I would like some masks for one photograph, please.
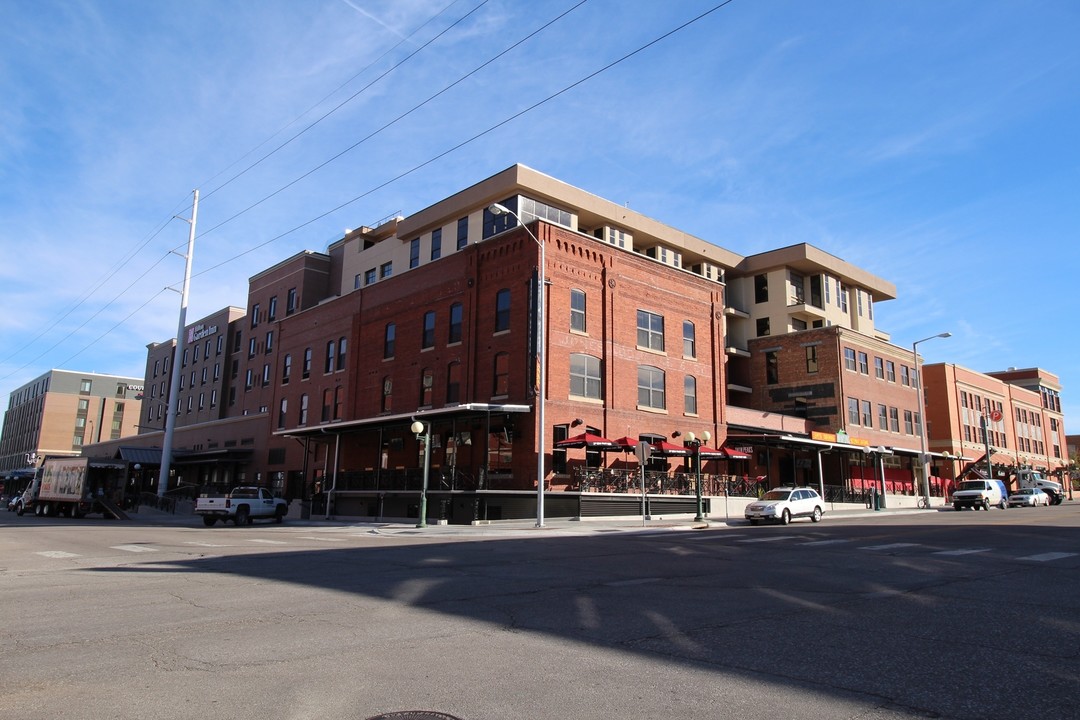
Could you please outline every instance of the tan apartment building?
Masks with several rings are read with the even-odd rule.
[[[0,473],[40,464],[46,456],[79,456],[86,445],[136,434],[141,414],[141,397],[144,382],[141,378],[53,369],[11,392],[3,423],[3,433],[0,439]]]

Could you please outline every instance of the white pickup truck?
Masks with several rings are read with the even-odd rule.
[[[226,522],[231,520],[237,525],[251,525],[256,518],[271,519],[278,523],[282,522],[288,511],[288,504],[284,499],[274,496],[269,490],[259,487],[236,487],[229,494],[222,496],[202,495],[196,499],[195,513],[202,516],[205,525],[211,527],[219,520]]]

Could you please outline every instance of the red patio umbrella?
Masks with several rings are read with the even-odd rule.
[[[719,448],[728,459],[737,460],[743,460],[750,459],[750,455],[744,452],[726,447]]]
[[[614,441],[620,448],[626,451],[634,450],[641,441],[639,439],[628,436],[624,436]]]
[[[718,459],[722,459],[727,457],[727,454],[724,449],[717,449],[702,445],[699,449],[700,458],[707,460]]]
[[[689,457],[694,454],[694,448],[674,444],[664,440],[660,440],[652,443],[653,453],[660,456],[666,456]]]
[[[562,449],[567,448],[584,448],[592,450],[605,451],[618,451],[622,450],[622,446],[615,442],[603,437],[588,433],[583,433],[554,443],[554,447]]]

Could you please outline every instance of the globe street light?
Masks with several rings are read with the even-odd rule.
[[[538,371],[538,388],[536,397],[538,434],[537,441],[537,511],[536,527],[544,527],[544,491],[545,473],[544,469],[545,437],[546,358],[545,339],[545,244],[531,231],[518,214],[501,204],[493,203],[487,208],[492,215],[509,215],[515,218],[540,249],[537,290],[536,348]]]
[[[418,528],[426,528],[427,496],[427,491],[429,479],[430,455],[430,433],[431,427],[429,422],[427,425],[416,419],[410,426],[411,431],[415,434],[417,440],[424,442],[424,454],[423,463],[421,496],[419,514],[419,521],[416,526]]]
[[[946,338],[951,337],[951,332],[944,332],[914,342],[912,347],[919,402],[919,412],[921,417],[920,432],[921,451],[920,456],[923,472],[923,495],[926,501],[927,507],[929,507],[929,478],[930,466],[928,450],[927,421],[926,413],[925,386],[921,373],[917,346],[921,343],[937,338]]]
[[[688,432],[683,435],[685,444],[690,445],[694,450],[694,454],[696,478],[695,484],[696,488],[696,509],[695,522],[700,522],[704,521],[701,475],[701,445],[708,442],[711,438],[710,432],[706,430],[702,432],[700,439],[692,432]]]

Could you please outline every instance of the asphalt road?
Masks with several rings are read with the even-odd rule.
[[[360,719],[403,710],[435,711],[467,720],[518,718],[892,719],[1041,720],[1077,717],[1080,692],[1080,502],[1052,508],[880,515],[774,527],[671,527],[648,530],[585,524],[533,530],[306,524],[203,528],[196,518],[186,525],[36,518],[0,512],[0,605],[4,610],[0,664],[0,718],[102,720],[206,717]]]

